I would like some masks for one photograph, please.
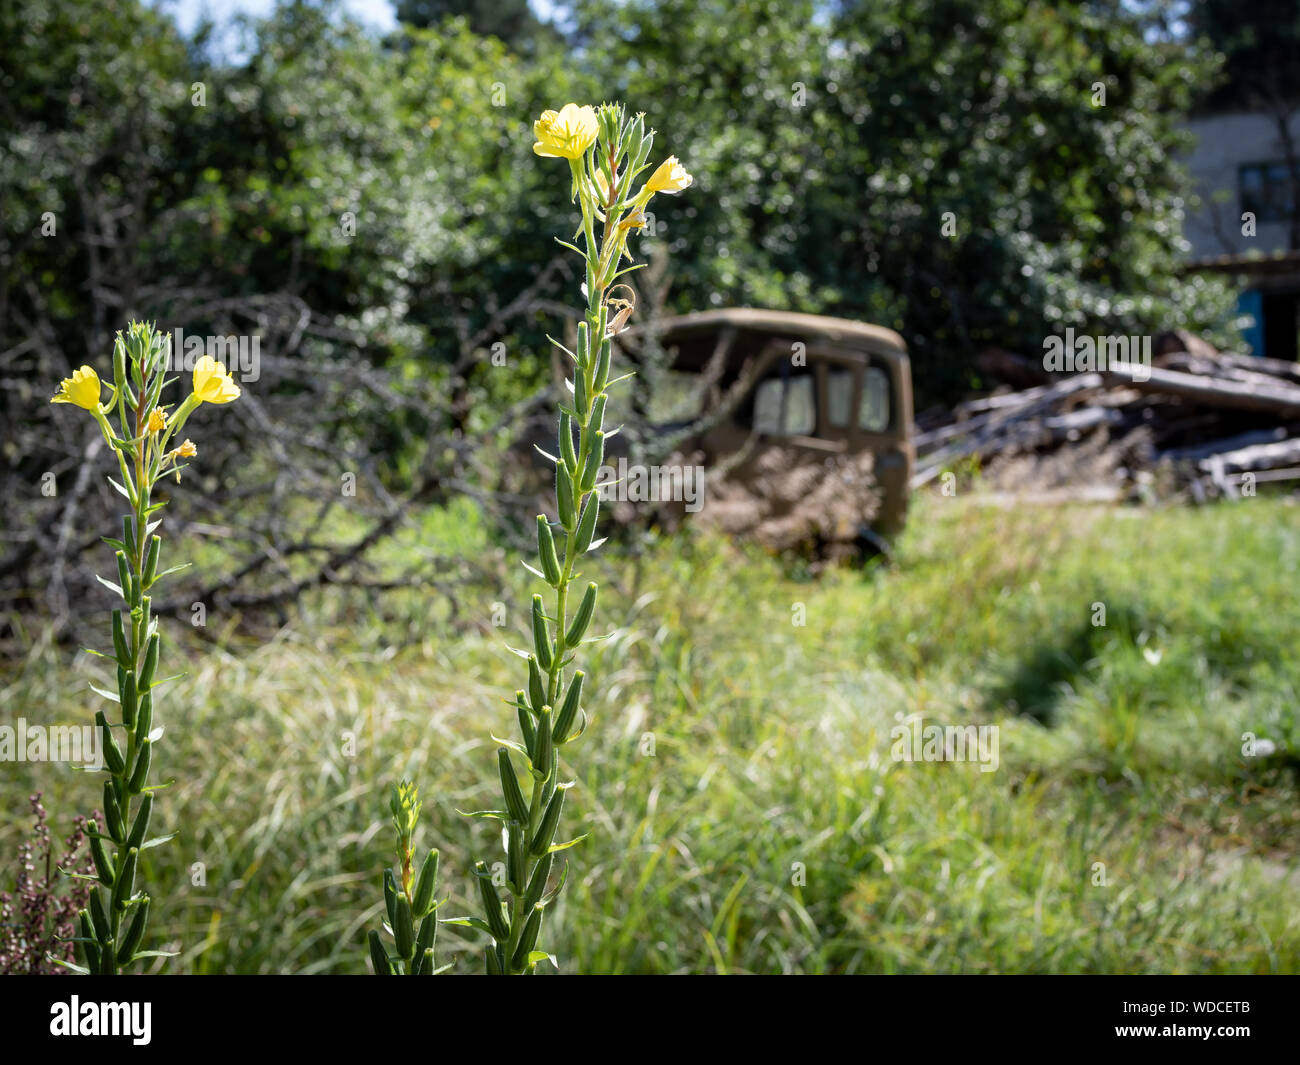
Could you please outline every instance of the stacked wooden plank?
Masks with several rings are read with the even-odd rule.
[[[1203,343],[1186,343],[1187,350],[1170,350],[1168,342],[1150,367],[1115,365],[1098,372],[1051,375],[1034,362],[1002,351],[986,352],[979,361],[984,372],[1015,384],[948,410],[928,412],[917,417],[915,488],[974,474],[992,490],[1058,498],[1073,491],[1080,499],[1174,491],[1198,500],[1252,493],[1259,483],[1300,480],[1300,364],[1217,352]]]

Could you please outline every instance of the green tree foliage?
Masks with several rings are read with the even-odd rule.
[[[1221,334],[1231,303],[1221,287],[1178,277],[1185,177],[1175,159],[1183,143],[1176,124],[1210,65],[1174,45],[1148,47],[1135,19],[1085,3],[1022,3],[1017,0],[893,0],[842,4],[832,19],[813,0],[758,0],[738,6],[715,0],[636,0],[613,9],[592,0],[579,8],[584,39],[619,42],[592,57],[608,90],[644,108],[646,101],[678,101],[663,123],[694,169],[703,191],[667,228],[674,245],[693,249],[678,273],[677,306],[683,310],[713,305],[764,304],[872,320],[897,328],[911,345],[922,396],[950,393],[972,382],[972,356],[987,344],[1038,354],[1044,335],[1070,325],[1096,333],[1136,333],[1179,326]],[[1105,105],[1094,105],[1096,83],[1105,87]]]
[[[249,27],[252,49],[238,65],[219,65],[188,49],[169,22],[136,0],[23,0],[5,8],[0,120],[12,134],[0,159],[0,197],[6,205],[0,248],[0,346],[32,345],[34,337],[73,367],[104,343],[123,316],[149,317],[199,334],[213,327],[203,316],[213,307],[285,293],[337,328],[339,356],[434,371],[469,355],[464,346],[561,251],[549,238],[568,223],[563,193],[542,186],[530,161],[531,120],[559,94],[582,93],[556,59],[524,62],[495,39],[477,36],[460,20],[381,43],[326,8],[290,4]],[[477,375],[485,387],[526,388],[545,334],[538,322],[507,321],[499,334],[523,375]],[[407,429],[377,420],[372,428],[382,451]],[[48,211],[55,232],[41,232]]]
[[[534,14],[527,0],[396,0],[396,15],[401,22],[418,29],[437,28],[448,19],[465,18],[474,34],[496,37],[516,50],[527,51],[536,46],[539,40],[551,40],[553,36]]]
[[[1222,78],[1215,86],[1208,101],[1211,106],[1255,109],[1285,103],[1293,106],[1300,102],[1300,6],[1292,0],[1190,0],[1185,23],[1192,34],[1204,36],[1214,48],[1224,55]]]
[[[1149,46],[1123,6],[1010,0],[894,0],[826,6],[807,0],[631,0],[618,6],[579,0],[569,54],[547,47],[523,56],[498,40],[481,7],[421,7],[436,29],[406,28],[380,42],[326,7],[293,3],[250,25],[241,59],[218,64],[142,0],[15,0],[0,12],[0,118],[10,135],[0,159],[0,346],[39,342],[75,365],[130,315],[202,329],[210,306],[286,293],[339,329],[339,355],[435,374],[499,340],[521,374],[474,371],[451,405],[458,427],[473,430],[475,388],[522,392],[542,379],[544,314],[498,322],[499,314],[559,253],[551,238],[567,233],[565,191],[542,186],[528,160],[531,122],[545,106],[620,97],[657,118],[698,179],[697,195],[656,211],[656,236],[638,238],[633,252],[668,251],[674,310],[737,304],[764,305],[868,319],[899,328],[913,349],[923,399],[972,384],[972,356],[986,343],[1036,353],[1046,333],[1069,325],[1095,332],[1136,332],[1179,325],[1212,333],[1229,307],[1221,288],[1177,279],[1185,177],[1176,165],[1178,116],[1212,67],[1176,40]],[[380,453],[411,427],[372,422]],[[59,239],[40,235],[45,211],[55,213]],[[554,272],[552,297],[576,279]],[[1093,106],[1094,84],[1105,86],[1105,106]]]

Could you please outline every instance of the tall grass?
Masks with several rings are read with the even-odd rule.
[[[1300,527],[1294,506],[1265,500],[1198,510],[990,509],[948,499],[919,503],[894,566],[833,572],[814,582],[794,579],[774,561],[716,541],[680,537],[630,561],[612,554],[596,567],[616,638],[593,646],[592,672],[603,678],[581,760],[562,771],[578,781],[568,819],[593,834],[558,906],[551,945],[568,971],[947,972],[1300,971],[1300,810],[1297,765]],[[468,868],[493,831],[454,813],[490,804],[495,785],[481,770],[513,711],[496,697],[516,671],[497,634],[420,631],[403,613],[420,611],[416,598],[328,624],[329,600],[270,641],[205,644],[172,694],[170,765],[178,780],[157,830],[181,832],[141,873],[163,886],[154,937],[184,948],[166,967],[190,972],[351,971],[382,908],[372,878],[391,846],[383,802],[395,773],[422,781],[424,833],[441,847],[443,868]],[[890,731],[902,714],[942,724],[999,724],[1000,768],[890,760]],[[82,719],[59,653],[39,645],[0,682],[5,716],[59,722]],[[84,777],[56,765],[5,767],[3,853],[16,853],[25,794],[39,787],[57,817],[94,803]],[[490,617],[492,600],[517,601],[518,589],[492,589],[466,608]],[[1275,754],[1244,758],[1243,732],[1275,741]],[[450,911],[474,907],[467,878],[454,879]],[[475,948],[447,928],[439,962]],[[1091,624],[1100,601],[1108,624]]]

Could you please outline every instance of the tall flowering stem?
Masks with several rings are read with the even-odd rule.
[[[564,841],[558,830],[566,791],[573,785],[558,781],[559,749],[582,735],[588,721],[583,707],[585,674],[575,663],[594,616],[598,587],[592,581],[576,592],[581,558],[601,545],[595,537],[599,513],[598,471],[603,467],[606,441],[616,432],[603,429],[609,388],[624,378],[611,380],[612,337],[624,328],[635,306],[634,292],[617,279],[638,266],[624,266],[628,236],[646,226],[644,208],[656,192],[678,193],[690,185],[691,177],[672,156],[634,193],[653,146],[654,131],[646,128],[643,115],[628,116],[618,103],[594,108],[568,104],[560,112],[546,111],[535,124],[536,155],[569,160],[573,194],[582,216],[572,242],[559,242],[585,259],[585,306],[574,352],[556,343],[571,362],[570,399],[559,407],[558,455],[545,455],[555,466],[556,518],[537,515],[537,565],[526,567],[553,592],[552,606],[538,593],[531,603],[532,650],[518,652],[527,664],[527,687],[516,691],[514,703],[521,740],[498,740],[497,760],[503,795],[503,808],[476,813],[503,823],[505,899],[486,863],[478,862],[475,869],[485,916],[458,921],[486,931],[494,940],[485,953],[488,974],[526,974],[551,956],[540,946],[543,913],[563,887],[563,873],[552,887],[554,855],[580,842],[583,836]]]
[[[90,413],[116,455],[121,480],[109,480],[130,505],[123,518],[121,539],[104,538],[115,551],[116,580],[97,578],[124,601],[112,617],[113,659],[117,682],[116,691],[91,688],[118,708],[113,722],[102,709],[95,714],[102,748],[104,833],[93,827],[88,833],[95,870],[88,906],[78,914],[79,971],[108,976],[141,959],[167,955],[165,951],[141,950],[151,898],[136,886],[140,854],[172,837],[148,837],[155,792],[167,786],[149,783],[154,748],[164,733],[155,721],[154,693],[162,683],[158,672],[161,642],[157,619],[152,616],[150,591],[159,580],[185,566],[160,571],[161,538],[156,533],[164,503],[153,500],[155,486],[164,475],[178,476],[197,449],[188,439],[170,447],[192,412],[204,403],[225,404],[240,396],[239,388],[216,360],[204,355],[193,368],[192,391],[170,416],[162,404],[163,390],[177,378],[166,377],[170,341],[150,324],[134,322],[114,340],[113,380],[106,402],[101,402],[103,387],[94,368],[85,365],[63,382],[51,402],[71,404]]]

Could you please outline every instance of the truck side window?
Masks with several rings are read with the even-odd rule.
[[[887,430],[891,421],[889,378],[885,371],[875,365],[865,368],[859,414],[859,425],[861,429],[871,432],[883,432]]]
[[[829,369],[827,375],[827,383],[828,421],[830,426],[836,428],[848,428],[851,420],[854,380],[854,371],[845,369]]]
[[[802,373],[781,378],[770,378],[759,383],[755,390],[752,423],[755,432],[774,435],[813,435],[816,425],[815,377],[805,369]]]
[[[816,420],[815,376],[809,372],[799,376],[790,378],[787,383],[785,407],[782,420],[783,432],[787,435],[811,435],[815,432]]]
[[[781,408],[784,382],[777,378],[770,378],[759,383],[755,392],[752,423],[752,427],[755,432],[767,434],[779,434],[781,430]]]

